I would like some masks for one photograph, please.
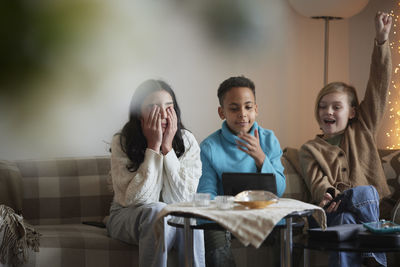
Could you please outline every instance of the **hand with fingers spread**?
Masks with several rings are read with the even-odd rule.
[[[175,111],[173,107],[168,107],[166,111],[167,113],[167,119],[166,117],[167,122],[167,126],[163,135],[162,141],[161,150],[164,155],[168,153],[172,148],[172,143],[174,138],[177,131],[177,116]]]
[[[392,22],[392,18],[389,14],[382,12],[378,11],[375,18],[376,38],[378,44],[382,44],[388,39],[391,27]]]
[[[255,160],[257,168],[260,170],[263,164],[266,157],[266,156],[260,145],[259,138],[258,130],[256,129],[255,128],[254,135],[253,137],[251,134],[245,133],[241,133],[237,135],[243,142],[239,140],[236,141],[238,149],[246,153],[252,157]]]
[[[162,136],[162,131],[161,118],[160,109],[161,108],[156,105],[154,105],[149,113],[145,116],[141,118],[141,124],[144,137],[145,136],[147,143],[147,147],[153,150],[158,153],[160,149],[162,142],[163,134]]]
[[[320,202],[319,206],[324,208],[326,213],[334,212],[337,211],[338,208],[341,202],[341,200],[337,201],[332,201],[333,199],[332,195],[330,193],[326,192],[323,197],[322,201]]]

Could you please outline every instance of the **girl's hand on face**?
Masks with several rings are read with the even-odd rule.
[[[147,116],[141,118],[141,123],[143,134],[145,137],[147,141],[147,147],[153,150],[158,153],[160,151],[160,147],[162,143],[162,135],[161,116],[160,109],[158,106],[154,105],[151,110]]]
[[[382,12],[378,11],[376,14],[375,18],[376,38],[378,44],[382,44],[388,39],[391,27],[392,22],[392,18],[389,14]]]
[[[173,107],[168,107],[166,111],[167,113],[167,127],[163,135],[162,143],[161,148],[162,152],[164,155],[168,153],[172,148],[172,143],[174,138],[177,131],[177,118],[176,113]]]
[[[246,143],[243,142],[239,140],[236,140],[237,146],[238,149],[246,153],[252,157],[255,161],[257,168],[260,170],[266,157],[266,156],[261,147],[259,141],[259,136],[258,131],[259,130],[255,129],[253,137],[251,134],[245,133],[241,133],[237,135],[240,139],[244,140]]]

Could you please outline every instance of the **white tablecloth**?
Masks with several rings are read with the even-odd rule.
[[[250,244],[258,248],[270,233],[278,222],[287,215],[293,212],[308,210],[313,210],[313,216],[324,230],[326,227],[326,218],[325,211],[320,207],[293,199],[280,198],[278,202],[270,205],[263,209],[248,209],[243,206],[236,204],[232,209],[224,210],[218,209],[215,204],[205,207],[198,207],[189,202],[169,204],[159,213],[155,229],[159,237],[163,237],[163,229],[164,225],[163,221],[164,217],[174,212],[179,212],[191,215],[201,216],[218,223],[233,234],[242,243],[246,246]]]

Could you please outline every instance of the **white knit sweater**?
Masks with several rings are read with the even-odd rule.
[[[191,200],[193,195],[196,191],[202,168],[200,157],[200,148],[194,136],[188,130],[181,130],[185,148],[184,154],[178,159],[173,149],[165,155],[156,152],[150,149],[146,149],[144,160],[136,172],[130,172],[126,167],[130,161],[126,154],[122,151],[120,143],[120,135],[115,135],[112,140],[111,171],[112,182],[114,193],[114,201],[123,206],[151,203],[161,201],[167,203],[171,203]]]

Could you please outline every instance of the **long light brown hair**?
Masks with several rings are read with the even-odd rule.
[[[316,100],[314,114],[317,121],[318,123],[319,121],[319,104],[322,98],[326,95],[332,93],[343,93],[347,94],[350,106],[354,108],[355,112],[355,115],[353,119],[350,119],[350,121],[357,117],[359,104],[357,93],[354,87],[343,82],[331,82],[322,88],[319,93]]]

